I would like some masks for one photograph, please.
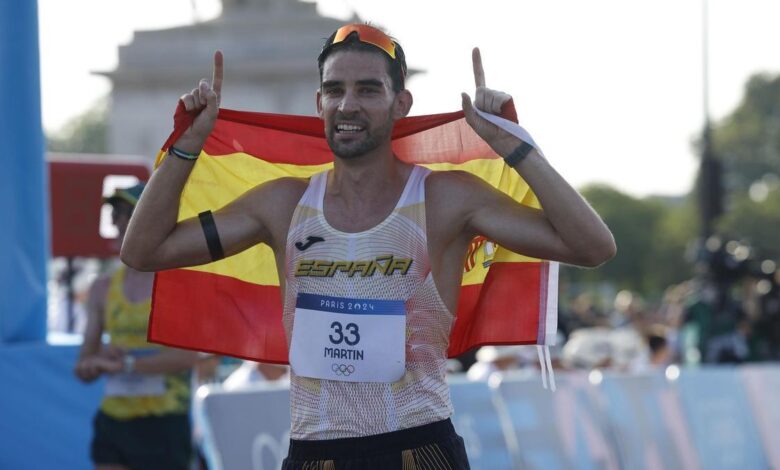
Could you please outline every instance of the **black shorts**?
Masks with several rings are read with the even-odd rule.
[[[318,469],[327,470],[433,470],[443,469],[465,470],[470,468],[462,438],[455,431],[450,419],[412,428],[377,435],[362,437],[315,441],[291,440],[288,456],[281,465],[283,470]]]
[[[122,420],[114,419],[99,410],[94,419],[94,434],[91,446],[91,458],[95,464],[117,464],[140,470],[187,470],[190,465],[192,443],[189,416],[185,414],[175,414],[145,417]]]

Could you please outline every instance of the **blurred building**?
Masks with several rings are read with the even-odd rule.
[[[165,30],[137,31],[132,42],[120,48],[117,70],[101,73],[113,83],[109,122],[109,152],[153,156],[172,130],[172,117],[177,98],[196,86],[199,78],[211,78],[214,50],[221,49],[225,56],[225,76],[222,101],[223,108],[282,113],[312,115],[316,114],[315,93],[319,83],[316,58],[325,39],[344,22],[340,20],[322,17],[316,12],[316,4],[292,0],[223,0],[223,10],[221,16],[213,20]],[[357,16],[348,21],[359,21]]]

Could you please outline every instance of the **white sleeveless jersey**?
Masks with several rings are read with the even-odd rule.
[[[427,247],[424,183],[430,170],[414,166],[394,211],[377,226],[359,233],[345,233],[332,228],[325,219],[323,209],[327,171],[313,176],[294,213],[288,234],[286,250],[286,284],[283,320],[289,347],[291,342],[298,293],[355,299],[394,300],[403,302],[406,312],[405,371],[400,380],[391,383],[339,381],[301,377],[291,370],[291,435],[292,439],[319,440],[373,435],[422,425],[449,418],[453,411],[445,375],[445,364],[450,332],[454,319],[442,300],[434,284]],[[393,261],[407,269],[384,270]],[[343,269],[350,266],[363,269]]]

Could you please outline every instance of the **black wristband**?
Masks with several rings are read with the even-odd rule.
[[[519,146],[514,149],[511,153],[504,158],[506,164],[511,167],[515,167],[519,163],[527,157],[534,148],[531,144],[523,141]]]
[[[206,239],[207,245],[213,262],[223,259],[225,256],[213,217],[211,210],[200,213],[198,216]]]

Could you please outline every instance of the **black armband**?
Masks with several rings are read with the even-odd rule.
[[[509,166],[514,168],[515,166],[527,157],[534,148],[532,145],[526,142],[522,142],[519,146],[514,149],[509,155],[504,158],[505,161]]]
[[[211,210],[203,211],[198,215],[212,260],[213,261],[217,261],[223,259],[225,256]]]

